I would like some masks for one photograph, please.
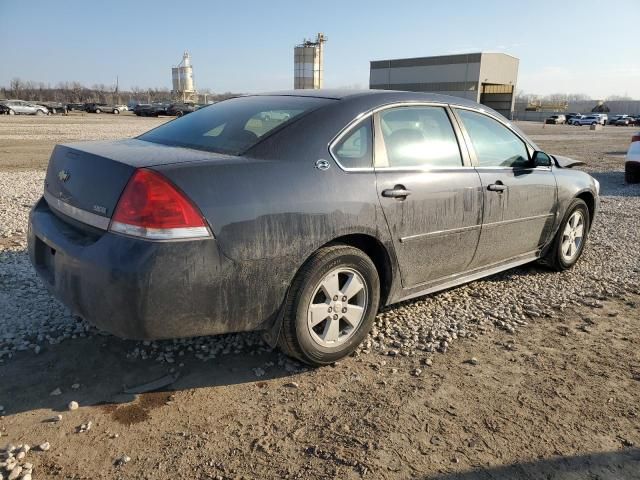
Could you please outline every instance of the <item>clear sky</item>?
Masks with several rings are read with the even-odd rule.
[[[325,87],[368,87],[369,60],[479,51],[503,51],[520,58],[518,88],[530,93],[586,93],[597,99],[612,95],[627,95],[640,99],[640,0],[523,1],[485,0],[480,1],[444,0],[287,1],[271,0],[202,1],[128,0],[0,0],[0,85],[8,86],[11,77],[51,83],[76,80],[90,86],[97,83],[114,84],[118,74],[121,87],[171,87],[170,67],[180,61],[184,49],[192,54],[196,87],[223,91],[248,92],[293,88],[293,45],[322,31],[329,37],[325,52]]]

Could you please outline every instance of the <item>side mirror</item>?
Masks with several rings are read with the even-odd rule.
[[[552,164],[552,160],[550,156],[545,153],[541,151],[535,151],[532,160],[534,167],[550,167]]]

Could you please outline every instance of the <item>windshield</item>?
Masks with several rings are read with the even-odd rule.
[[[229,154],[240,154],[253,146],[268,134],[308,112],[334,101],[323,98],[287,96],[250,96],[231,99],[200,109],[195,112],[161,126],[138,137],[141,140],[173,146],[177,146]]]

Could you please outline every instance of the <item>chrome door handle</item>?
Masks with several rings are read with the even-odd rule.
[[[494,184],[489,184],[487,188],[489,191],[502,192],[506,190],[507,188],[507,186],[500,183],[496,183]]]
[[[396,185],[393,189],[386,189],[382,191],[382,197],[401,199],[405,199],[411,192],[400,185]]]

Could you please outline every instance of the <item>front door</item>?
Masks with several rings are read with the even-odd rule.
[[[479,175],[463,157],[447,109],[442,106],[409,106],[385,109],[377,114],[375,120],[376,143],[375,164],[378,194],[393,240],[401,272],[403,287],[408,288],[430,283],[464,271],[472,261],[479,239],[482,213],[482,193]]]
[[[556,182],[551,167],[533,167],[527,146],[516,134],[496,120],[479,112],[457,109],[456,113],[464,127],[482,184],[484,203],[482,230],[477,251],[472,267],[482,267],[533,254],[543,246],[549,238],[555,220],[557,201]]]

